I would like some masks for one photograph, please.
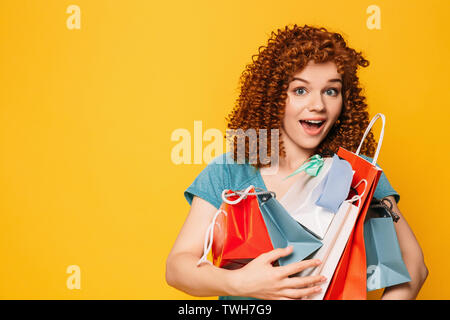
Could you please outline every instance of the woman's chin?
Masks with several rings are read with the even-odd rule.
[[[300,149],[313,151],[314,150],[319,146],[320,142],[321,141],[315,142],[317,141],[313,142],[311,140],[311,143],[305,143],[305,141],[301,141],[303,142],[296,142],[296,144]]]

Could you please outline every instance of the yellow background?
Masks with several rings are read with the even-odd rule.
[[[363,52],[371,64],[359,74],[372,115],[380,111],[387,116],[386,130],[379,162],[391,183],[401,196],[399,206],[421,244],[430,273],[418,299],[450,299],[449,256],[449,125],[449,2],[445,0],[414,1],[410,0],[292,1],[253,0],[249,1],[107,1],[103,0],[45,1],[3,0],[0,5],[0,153],[0,260],[0,299],[194,299],[164,283],[165,259],[189,210],[183,192],[206,164],[175,165],[169,156],[176,142],[170,140],[172,131],[185,127],[193,134],[193,120],[202,120],[203,129],[216,128],[225,133],[225,118],[238,95],[237,85],[240,74],[260,45],[265,45],[271,31],[289,24],[315,24],[342,33],[352,47]],[[366,8],[374,3],[381,8],[381,30],[368,30]],[[81,29],[68,30],[66,9],[73,3],[81,8]],[[78,265],[81,270],[81,289],[69,290],[66,285],[68,265]]]

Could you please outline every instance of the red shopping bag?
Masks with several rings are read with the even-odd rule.
[[[230,204],[224,201],[221,206],[222,211],[215,220],[212,247],[212,252],[213,264],[219,267],[230,269],[235,269],[241,267],[261,254],[273,250],[273,246],[258,204],[257,196],[249,194],[235,204]],[[241,197],[235,194],[226,198],[231,202],[236,200]],[[253,188],[245,190],[251,193],[256,192]],[[229,195],[235,193],[229,190],[225,193]]]
[[[367,299],[366,259],[363,228],[365,217],[376,187],[380,178],[382,171],[376,164],[384,133],[385,117],[381,114],[377,114],[372,120],[365,132],[360,145],[355,154],[343,148],[339,148],[338,152],[338,156],[348,161],[355,172],[353,178],[352,187],[364,179],[367,183],[367,187],[362,182],[356,189],[358,195],[362,195],[360,199],[360,208],[356,222],[345,248],[326,293],[323,299],[332,300],[344,300]],[[363,142],[374,123],[380,116],[383,121],[383,126],[375,155],[372,163],[358,156]]]

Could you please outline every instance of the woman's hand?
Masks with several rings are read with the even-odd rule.
[[[325,277],[320,275],[301,277],[288,277],[309,268],[318,266],[321,262],[317,259],[301,261],[284,266],[273,267],[272,263],[280,258],[291,254],[293,249],[290,246],[285,248],[279,248],[260,255],[242,268],[234,271],[234,282],[233,286],[236,291],[236,295],[269,300],[300,299],[317,293],[321,291],[320,285],[326,281]]]
[[[204,236],[217,209],[207,201],[195,196],[192,202],[191,209],[185,222],[166,261],[166,281],[170,286],[194,296],[235,296],[254,297],[262,299],[297,299],[314,294],[321,276],[307,277],[288,277],[301,271],[318,265],[318,260],[310,260],[293,263],[286,266],[273,267],[271,263],[282,257],[287,256],[292,253],[292,247],[276,249],[261,255],[240,269],[232,270],[221,268],[208,264],[196,265],[203,252]]]

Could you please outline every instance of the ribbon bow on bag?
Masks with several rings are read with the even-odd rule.
[[[285,180],[290,177],[294,175],[303,171],[309,175],[312,176],[317,176],[323,166],[324,161],[322,157],[318,154],[316,154],[308,159],[308,161],[306,162],[291,174],[282,180]]]

